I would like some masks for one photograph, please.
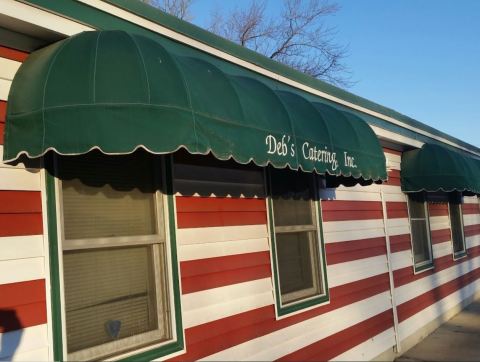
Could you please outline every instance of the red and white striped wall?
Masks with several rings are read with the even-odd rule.
[[[49,358],[47,322],[46,293],[46,253],[47,247],[43,235],[41,184],[40,170],[26,169],[24,165],[10,166],[2,163],[4,130],[7,97],[11,82],[15,73],[28,54],[12,49],[0,46],[0,338],[2,347],[0,351],[0,360],[45,360]]]

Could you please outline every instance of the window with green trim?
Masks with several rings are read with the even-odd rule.
[[[287,170],[270,169],[269,175],[270,185],[270,209],[272,248],[278,312],[281,315],[329,300],[328,299],[325,259],[321,226],[321,219],[319,214],[318,179],[314,174]]]
[[[408,193],[408,206],[410,222],[412,247],[415,271],[419,271],[429,268],[433,265],[433,258],[428,211],[425,193],[422,192],[418,193]]]
[[[466,247],[465,240],[463,219],[462,204],[462,197],[461,193],[457,192],[449,193],[448,201],[451,229],[453,249],[454,257],[460,257],[466,255]]]
[[[64,303],[63,307],[68,360],[95,360],[120,356],[133,351],[165,346],[175,340],[175,325],[172,270],[168,244],[169,235],[167,206],[162,174],[163,167],[161,158],[142,152],[121,156],[105,156],[96,151],[77,157],[58,157],[57,164],[59,208],[62,228],[61,239]]]

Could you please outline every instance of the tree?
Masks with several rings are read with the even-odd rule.
[[[208,30],[219,35],[309,75],[342,87],[348,87],[353,84],[350,72],[343,62],[348,53],[347,47],[340,45],[335,41],[336,29],[325,24],[325,18],[339,11],[339,6],[327,0],[283,0],[282,9],[279,16],[274,17],[266,11],[267,0],[250,0],[245,7],[237,7],[229,12],[219,8],[212,12]],[[191,20],[189,9],[193,0],[142,0],[182,19]]]
[[[165,12],[175,16],[183,20],[192,21],[193,19],[190,12],[190,7],[193,1],[194,0],[141,0],[150,5],[158,8]]]

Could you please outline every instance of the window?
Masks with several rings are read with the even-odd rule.
[[[281,315],[328,300],[323,243],[320,230],[316,177],[312,174],[287,170],[280,170],[270,169],[270,184],[271,206],[272,251],[274,262],[277,302],[277,310]]]
[[[449,194],[449,198],[448,202],[451,227],[453,250],[454,257],[460,257],[466,255],[466,248],[465,241],[463,224],[462,201],[462,195],[458,192],[453,192]]]
[[[432,249],[430,235],[430,230],[428,217],[427,204],[424,193],[408,193],[408,207],[410,220],[412,244],[414,261],[415,271],[419,271],[431,267],[433,263]]]
[[[163,346],[175,339],[178,333],[175,329],[175,318],[171,311],[175,311],[177,303],[173,295],[172,269],[169,262],[170,249],[167,240],[166,204],[163,190],[160,158],[139,151],[133,154],[122,156],[106,156],[96,152],[76,157],[58,157],[57,162],[60,207],[62,218],[62,251],[65,328],[66,332],[66,347],[69,360],[96,360],[114,356],[151,346]]]

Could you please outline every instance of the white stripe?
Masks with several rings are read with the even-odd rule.
[[[0,79],[8,80],[12,80],[14,76],[21,64],[21,62],[1,57],[0,58]]]
[[[330,288],[350,283],[361,280],[388,272],[386,257],[384,254],[379,256],[371,257],[327,266],[327,270],[328,284]],[[328,256],[327,258],[327,264],[328,262]]]
[[[44,263],[44,257],[37,257],[35,258],[22,259],[12,260],[6,260],[0,261],[0,284],[5,284],[18,282],[32,280],[41,279],[45,278]]]
[[[402,192],[401,187],[402,186],[394,185],[381,185],[382,189],[384,192],[384,194],[399,194],[404,196],[405,198],[405,194]]]
[[[384,228],[380,228],[375,228],[355,230],[349,230],[333,232],[324,232],[324,237],[325,243],[331,243],[347,241],[359,240],[372,238],[385,237]],[[356,224],[360,226],[361,222],[356,220]]]
[[[464,196],[463,201],[465,202],[463,203],[475,204],[479,205],[479,200],[477,196]],[[479,211],[480,213],[480,209],[479,207]]]
[[[11,84],[11,81],[9,80],[1,79],[0,77],[0,100],[7,101],[10,88]]]
[[[400,251],[392,254],[392,266],[393,270],[397,270],[402,269],[408,267],[412,267],[413,271],[413,258],[411,249]],[[447,255],[452,254],[451,243],[450,241],[432,245],[433,255],[435,259],[443,257]]]
[[[243,226],[210,227],[200,228],[187,228],[177,229],[177,241],[180,245],[191,244],[197,244],[212,243],[226,241],[242,240],[268,238],[267,225],[245,225]]]
[[[331,359],[330,361],[370,361],[384,352],[395,345],[395,339],[394,332],[393,328],[389,328],[383,332],[373,337],[345,352]]]
[[[4,237],[0,237],[0,260],[5,260],[20,259],[44,256],[43,241],[43,235],[32,235],[30,236],[20,236]]]
[[[405,194],[404,194],[400,192],[398,193],[384,193],[386,203],[387,202],[406,202],[406,199]]]
[[[434,135],[429,132],[419,129],[396,119],[343,100],[280,75],[226,53],[206,44],[171,30],[156,23],[107,3],[96,0],[78,0],[84,3],[104,11],[115,16],[131,22],[180,42],[214,55],[218,57],[251,70],[308,92],[371,115],[387,121],[418,133],[454,146],[472,153],[476,153],[442,137]],[[404,138],[412,145],[418,146],[420,142],[416,141],[416,144],[410,143],[412,139],[393,133],[395,140]],[[388,137],[388,132],[382,132],[382,136]]]
[[[40,175],[39,170],[27,169],[4,168],[0,168],[0,190],[16,190],[39,191],[40,189]]]
[[[449,229],[450,227],[450,222],[448,214],[443,216],[434,216],[429,218],[430,224],[430,228],[433,232],[433,230],[438,230]]]
[[[349,305],[279,330],[235,346],[206,357],[201,360],[214,361],[239,360],[255,361],[274,360],[298,350],[352,326],[381,313],[390,308],[389,292],[384,292],[372,297]]]
[[[191,327],[234,315],[269,305],[273,305],[272,283],[270,278],[263,279],[230,285],[198,292],[186,294],[182,296],[182,307],[183,311],[182,315],[185,328]]]
[[[40,9],[35,7],[12,0],[2,0],[2,4],[1,13],[10,17],[48,29],[68,36],[76,34],[83,31],[94,30],[92,28],[71,20]]]
[[[381,201],[379,192],[370,192],[366,191],[362,192],[346,190],[337,190],[329,195],[328,199],[338,200],[351,201],[374,201],[378,202]],[[323,200],[323,195],[321,195],[321,196]]]
[[[468,260],[467,259],[460,263],[443,270],[437,272],[433,275],[430,275],[399,287],[395,289],[395,297],[398,303],[401,304],[413,299],[431,290],[449,282],[459,277],[480,267],[480,257]]]
[[[391,228],[409,227],[409,222],[408,218],[394,218],[392,219],[387,219],[387,225],[389,232]]]
[[[396,163],[401,164],[401,156],[399,155],[387,152],[384,152],[386,158],[390,161]]]
[[[464,300],[475,294],[480,289],[480,280],[476,280],[468,285],[442,299],[405,320],[399,324],[400,338],[404,340],[417,331],[421,329],[426,325],[456,306]]]
[[[480,234],[479,234],[471,236],[467,237],[466,236],[466,241],[467,249],[475,247],[480,246]],[[468,253],[468,250],[467,251]]]
[[[359,220],[337,221],[329,221],[323,223],[324,231],[326,233],[344,231],[358,231],[363,230],[383,228],[383,219],[374,219],[372,220]]]
[[[234,255],[265,251],[269,251],[268,238],[261,238],[259,239],[253,239],[229,241],[217,242],[211,242],[200,244],[195,244],[179,245],[179,260],[181,261],[201,259],[225,256],[230,255]]]
[[[0,349],[0,359],[11,360],[12,358],[20,360],[22,355],[32,351],[40,350],[48,346],[47,328],[46,324],[39,325],[30,327],[19,330],[4,333],[0,333],[0,346],[5,347],[5,348]],[[14,348],[15,346],[15,350],[11,350]],[[37,360],[41,360],[39,357]]]
[[[480,224],[480,214],[464,214],[463,216],[464,226],[466,226]]]

